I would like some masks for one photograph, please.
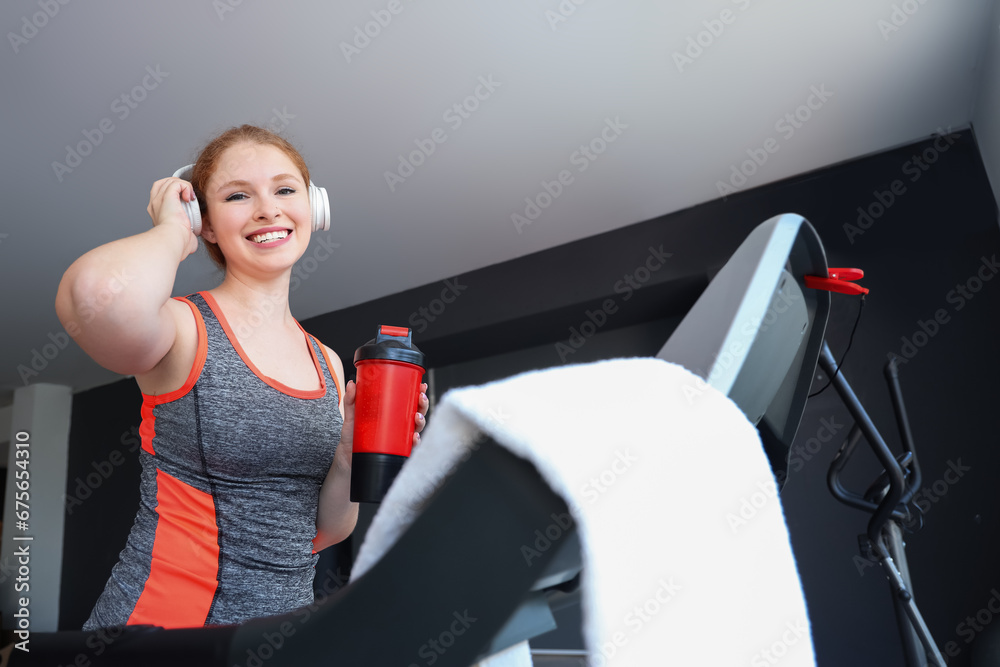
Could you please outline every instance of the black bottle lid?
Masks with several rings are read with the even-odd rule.
[[[357,349],[354,358],[355,365],[361,360],[393,360],[413,364],[424,368],[424,355],[412,342],[412,332],[409,328],[381,325],[377,331],[376,337]]]

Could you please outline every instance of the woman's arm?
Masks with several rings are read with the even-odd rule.
[[[317,534],[313,541],[314,551],[318,552],[347,538],[353,531],[357,523],[359,504],[350,501],[351,459],[352,454],[354,402],[356,385],[353,381],[346,385],[342,361],[336,353],[328,347],[324,346],[340,387],[344,388],[340,400],[339,407],[343,420],[343,425],[340,439],[333,462],[321,488],[317,513]]]
[[[352,458],[354,409],[356,386],[353,381],[345,384],[343,365],[338,355],[326,346],[328,356],[341,386],[344,390],[339,407],[344,420],[341,436],[333,462],[321,489],[317,517],[317,535],[313,542],[316,553],[345,539],[353,532],[357,522],[359,505],[350,501],[351,462]],[[425,394],[428,385],[422,384],[420,388],[421,396],[418,402],[418,412],[415,416],[414,446],[420,441],[419,433],[425,425],[425,415],[430,404]]]
[[[88,355],[105,368],[126,375],[139,375],[153,369],[173,346],[179,317],[190,317],[183,305],[172,301],[171,294],[179,263],[197,249],[197,242],[181,204],[181,195],[190,201],[195,198],[190,183],[174,178],[158,180],[152,187],[148,210],[155,226],[148,231],[103,245],[83,255],[68,268],[60,283],[55,302],[58,317],[67,331]]]

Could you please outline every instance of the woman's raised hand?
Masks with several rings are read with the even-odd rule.
[[[152,220],[154,227],[166,224],[178,225],[188,231],[189,238],[187,248],[188,255],[196,251],[198,246],[197,238],[191,230],[191,223],[181,201],[195,201],[195,195],[193,187],[190,182],[174,177],[169,177],[155,181],[150,192],[150,199],[147,210]]]

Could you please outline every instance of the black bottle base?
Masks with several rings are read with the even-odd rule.
[[[372,453],[353,453],[352,458],[352,469],[350,501],[357,502],[380,503],[408,457],[388,454]]]

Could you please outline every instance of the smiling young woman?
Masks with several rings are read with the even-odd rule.
[[[312,233],[308,170],[300,154],[287,141],[263,129],[244,125],[217,136],[200,154],[188,182],[174,177],[158,180],[152,186],[148,211],[154,223],[150,230],[99,247],[78,258],[63,275],[55,308],[62,322],[84,322],[73,337],[99,365],[134,377],[143,395],[141,434],[141,501],[131,534],[84,629],[136,623],[175,627],[236,623],[310,604],[317,551],[346,538],[354,530],[358,507],[349,500],[353,422],[354,384],[346,383],[339,355],[306,332],[289,311],[288,296],[292,267],[305,253]],[[225,277],[217,287],[183,297],[170,297],[179,266],[198,246],[183,204],[196,199],[203,219],[202,241]],[[135,276],[102,311],[86,320],[78,316],[88,296],[117,275]],[[414,440],[423,427],[427,401],[422,384]]]

